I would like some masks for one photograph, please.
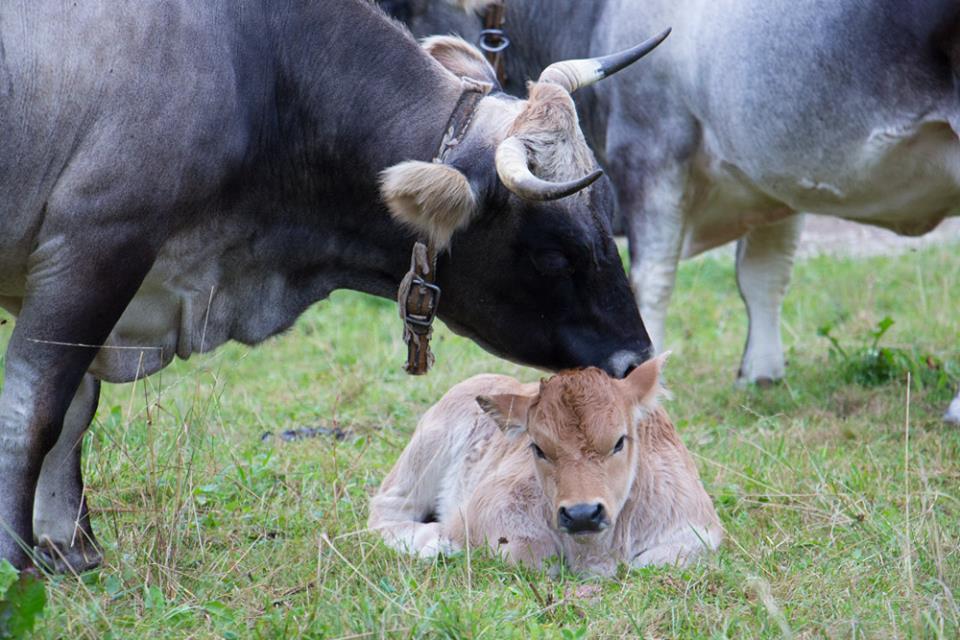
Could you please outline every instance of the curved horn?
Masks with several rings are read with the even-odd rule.
[[[523,142],[515,136],[509,136],[498,146],[495,156],[495,162],[498,175],[506,188],[523,199],[538,201],[556,200],[573,194],[589,186],[603,174],[603,170],[596,170],[579,179],[563,182],[550,182],[537,177],[529,170],[527,151]]]
[[[551,64],[541,73],[538,82],[552,82],[563,87],[570,93],[603,79],[632,64],[657,47],[671,32],[671,27],[661,33],[632,48],[606,56],[595,58],[562,61]]]

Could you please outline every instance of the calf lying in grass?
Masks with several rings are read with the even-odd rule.
[[[423,416],[410,442],[370,505],[369,528],[378,530],[391,547],[427,558],[458,551],[469,540],[471,546],[486,545],[512,562],[539,567],[545,559],[559,556],[576,573],[612,575],[621,561],[633,566],[692,562],[701,552],[717,548],[723,533],[711,501],[700,482],[696,467],[665,412],[657,406],[662,356],[638,367],[624,380],[614,380],[596,368],[563,372],[537,384],[522,384],[510,377],[481,374],[455,386]]]

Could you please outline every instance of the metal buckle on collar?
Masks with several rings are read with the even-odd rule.
[[[432,330],[432,324],[438,312],[441,289],[435,282],[437,265],[437,251],[432,242],[422,239],[415,242],[411,257],[411,266],[401,281],[397,294],[398,309],[404,325],[403,337],[407,347],[407,361],[403,370],[413,375],[426,374],[435,360],[429,346]],[[443,162],[449,150],[461,141],[470,125],[478,103],[492,88],[492,84],[462,77],[462,92],[447,122],[434,162]]]
[[[499,53],[503,51],[510,45],[510,41],[503,30],[498,28],[490,28],[481,30],[478,45],[482,50],[491,53]]]
[[[426,328],[430,328],[436,316],[440,300],[441,290],[438,285],[427,282],[417,275],[412,279],[411,284],[410,291],[407,298],[404,320],[408,324]],[[421,295],[425,289],[430,295],[430,299],[427,314],[417,314],[410,311],[410,299],[414,292],[416,287],[421,287]]]

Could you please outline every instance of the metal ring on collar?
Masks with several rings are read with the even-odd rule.
[[[510,45],[510,41],[502,29],[483,29],[480,33],[478,46],[483,50],[492,53],[498,53],[503,51]]]

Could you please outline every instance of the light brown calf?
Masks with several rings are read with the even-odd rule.
[[[562,372],[538,384],[524,384],[503,375],[479,375],[455,386],[423,416],[410,442],[370,505],[369,527],[379,531],[391,547],[427,558],[459,551],[469,538],[471,546],[486,545],[513,562],[539,567],[546,558],[560,556],[575,573],[612,575],[620,561],[635,567],[656,564],[689,563],[704,551],[717,548],[723,533],[711,501],[702,486],[695,466],[665,412],[657,405],[662,356],[638,367],[624,380],[614,380],[596,368]]]

